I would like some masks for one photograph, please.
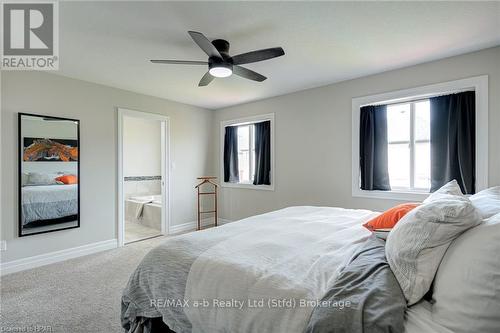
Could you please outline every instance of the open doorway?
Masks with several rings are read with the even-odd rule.
[[[168,234],[169,219],[170,213],[169,186],[170,182],[168,169],[169,161],[169,118],[161,115],[118,108],[118,185],[119,189],[118,240],[120,246],[125,244]]]

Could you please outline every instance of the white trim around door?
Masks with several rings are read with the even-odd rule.
[[[124,117],[133,117],[145,119],[161,121],[161,189],[162,201],[161,224],[161,235],[168,235],[170,231],[171,211],[171,199],[170,154],[170,117],[158,114],[138,111],[119,107],[117,108],[118,118],[118,170],[117,174],[118,190],[118,233],[117,238],[119,247],[123,246],[125,242],[125,226],[124,219],[125,215],[124,194],[123,155],[123,123]]]

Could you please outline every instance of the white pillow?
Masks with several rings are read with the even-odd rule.
[[[429,290],[440,262],[451,242],[464,231],[481,223],[481,217],[469,200],[463,196],[446,195],[449,197],[425,203],[406,214],[389,233],[386,244],[386,258],[401,287],[409,305],[418,302]]]
[[[497,187],[492,187],[479,192],[471,196],[470,199],[472,203],[478,210],[484,219],[486,219],[496,214],[500,213],[500,186],[495,186]]]
[[[424,203],[426,203],[443,198],[448,197],[448,195],[460,196],[464,196],[459,185],[458,184],[456,180],[452,180],[443,186],[439,189],[429,195],[424,201]]]
[[[500,331],[500,213],[485,221],[478,226],[469,230],[456,239],[448,249],[440,265],[435,279],[433,297],[435,303],[432,308],[433,319],[444,326],[455,332],[474,332],[491,333]]]

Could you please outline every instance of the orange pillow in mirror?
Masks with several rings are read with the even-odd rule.
[[[74,175],[65,175],[55,178],[55,180],[61,182],[65,184],[77,184],[78,182],[78,178]]]
[[[419,203],[406,203],[395,206],[376,217],[363,224],[368,230],[372,231],[376,229],[389,229],[394,227],[400,219],[404,216],[410,211],[420,205]]]

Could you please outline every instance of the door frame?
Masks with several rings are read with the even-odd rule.
[[[118,123],[118,170],[117,174],[118,192],[118,247],[124,246],[125,242],[125,215],[123,161],[123,123],[125,117],[132,117],[151,120],[156,120],[161,122],[161,190],[162,200],[161,223],[161,235],[168,235],[170,230],[171,212],[171,196],[170,153],[171,149],[170,132],[170,117],[164,115],[139,111],[121,107],[117,107]]]

